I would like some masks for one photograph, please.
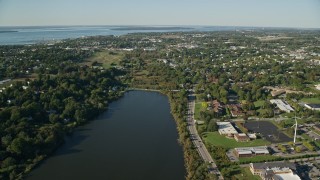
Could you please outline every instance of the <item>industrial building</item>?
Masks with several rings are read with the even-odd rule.
[[[236,148],[235,147],[234,152],[237,157],[250,157],[260,155],[268,155],[269,153],[268,147],[266,146],[260,146],[256,147],[250,147]]]

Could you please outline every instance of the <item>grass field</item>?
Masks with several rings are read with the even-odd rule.
[[[195,120],[200,120],[200,112],[202,108],[202,107],[201,103],[203,102],[197,102],[195,105],[195,110],[194,114],[195,112],[194,116]]]
[[[249,168],[250,167],[245,167],[247,168],[240,168],[240,173],[236,175],[235,176],[236,179],[239,180],[261,180],[261,178],[259,176],[255,175],[252,174]]]
[[[315,104],[320,104],[320,98],[304,98],[300,100],[303,102]]]
[[[269,161],[278,159],[280,157],[269,155],[260,155],[262,156],[247,157],[239,158],[239,162],[241,163],[242,162],[253,162],[251,163],[258,162]]]
[[[91,57],[86,60],[85,60],[84,64],[90,66],[91,66],[93,62],[97,62],[100,65],[105,68],[109,68],[113,65],[119,65],[119,62],[123,59],[124,55],[124,53],[119,51],[104,51],[100,52],[97,52]]]
[[[262,105],[263,107],[263,105],[265,101],[261,100],[262,101],[255,101],[254,104],[256,108],[260,108]]]
[[[271,143],[265,140],[261,139],[259,139],[247,142],[237,142],[237,141],[233,139],[229,139],[224,136],[221,135],[217,132],[212,132],[208,133],[205,133],[204,135],[204,139],[206,143],[216,146],[222,146],[228,149],[240,147],[247,147],[262,146],[271,144]]]

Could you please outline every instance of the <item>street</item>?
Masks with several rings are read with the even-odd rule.
[[[211,156],[206,147],[202,141],[197,131],[194,119],[195,98],[195,96],[193,95],[189,95],[188,98],[188,118],[187,116],[188,129],[190,133],[191,140],[194,145],[197,149],[197,150],[204,161],[210,163],[211,167],[209,168],[211,173],[213,173],[217,175],[219,179],[223,179],[223,177],[218,169]]]

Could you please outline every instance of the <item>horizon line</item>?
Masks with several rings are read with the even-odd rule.
[[[0,25],[0,27],[73,27],[77,27],[84,26],[82,27],[106,26],[113,26],[138,27],[230,27],[249,28],[265,28],[292,29],[320,29],[320,27],[303,27],[283,26],[258,26],[238,25],[177,25],[144,25],[140,24],[132,25],[133,24],[125,25],[126,24],[118,25],[103,24],[91,25],[87,25],[83,24],[81,25]]]

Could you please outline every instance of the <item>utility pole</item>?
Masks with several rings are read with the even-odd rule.
[[[294,139],[294,146],[296,143],[296,137],[297,129],[297,125],[298,125],[296,117],[296,112],[295,115],[295,126]]]

